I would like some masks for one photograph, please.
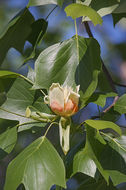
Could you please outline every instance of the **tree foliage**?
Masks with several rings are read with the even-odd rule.
[[[23,55],[26,41],[30,43],[32,47],[29,55],[22,61],[22,65],[27,64],[29,60],[37,56],[37,47],[43,40],[48,28],[48,20],[43,18],[36,20],[30,11],[31,6],[39,6],[55,4],[53,10],[59,6],[65,11],[66,17],[69,16],[74,20],[75,29],[76,33],[71,38],[52,45],[42,50],[34,64],[34,69],[29,68],[27,77],[21,74],[1,69],[0,73],[0,159],[1,161],[12,153],[17,145],[17,137],[26,130],[36,134],[36,140],[32,142],[11,161],[7,168],[4,190],[17,190],[22,183],[25,190],[49,190],[53,188],[57,190],[67,188],[66,181],[75,180],[79,183],[74,190],[88,189],[95,190],[101,189],[108,190],[116,190],[118,184],[126,183],[126,139],[125,132],[115,122],[122,114],[126,114],[126,93],[119,97],[120,93],[116,88],[112,78],[102,60],[100,53],[100,46],[97,40],[93,36],[90,30],[89,21],[95,25],[102,24],[102,17],[112,13],[114,25],[122,18],[126,16],[126,4],[124,0],[100,0],[96,1],[90,0],[72,2],[64,4],[63,0],[29,0],[28,5],[15,16],[7,25],[0,37],[0,64],[1,66],[10,48],[14,48]],[[65,86],[69,86],[72,91],[73,98],[78,92],[75,93],[76,86],[79,86],[79,108],[77,113],[63,121],[62,114],[55,115],[51,108],[51,103],[45,104],[49,101],[48,93],[51,93],[50,86],[54,83]],[[75,122],[75,118],[78,118],[78,114],[91,103],[101,107],[106,106],[106,98],[113,98],[112,104],[97,115],[84,119],[80,122]],[[89,37],[78,36],[76,18],[81,17]],[[62,151],[65,145],[69,150],[67,154]],[[72,143],[74,135],[76,138],[76,144]],[[60,93],[57,88],[56,95],[58,98]],[[53,11],[51,9],[47,19]],[[78,133],[82,138],[77,138]],[[56,138],[52,138],[55,132]],[[58,125],[60,131],[57,133]],[[51,137],[48,137],[49,132]]]

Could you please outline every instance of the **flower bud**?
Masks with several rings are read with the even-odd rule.
[[[45,97],[45,103],[49,104],[53,112],[58,115],[65,117],[68,117],[72,115],[78,111],[78,106],[79,98],[80,96],[78,92],[79,90],[79,86],[77,86],[75,91],[70,87],[66,86],[64,87],[59,85],[61,84],[57,83],[53,83],[49,89],[49,95]]]

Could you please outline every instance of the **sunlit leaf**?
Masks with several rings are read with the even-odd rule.
[[[88,39],[79,36],[78,42],[75,36],[74,37],[61,43],[56,44],[44,50],[39,56],[35,63],[35,67],[36,77],[35,81],[34,88],[38,89],[40,88],[44,88],[48,89],[51,85],[53,83],[57,83],[55,82],[73,87],[74,87],[79,84],[80,84],[80,90],[82,90],[84,94],[84,98],[88,97],[93,93],[97,86],[98,79],[98,75],[101,70],[101,65],[100,52],[99,45],[96,40],[92,38]]]
[[[3,77],[1,78],[5,77],[8,78],[6,77],[12,78],[10,77],[15,78],[19,76],[20,76],[20,74],[9,71],[0,70],[0,77]]]
[[[64,1],[65,0],[29,0],[28,6],[38,6],[50,4],[55,4],[61,6],[62,6],[62,5]]]
[[[98,13],[93,9],[92,8],[85,5],[75,3],[68,5],[65,9],[65,11],[67,15],[67,16],[71,16],[73,20],[74,19],[75,19],[82,16],[86,16],[90,18],[94,25],[98,24],[102,24],[102,19]]]
[[[50,109],[45,105],[43,101],[43,97],[42,93],[38,94],[40,95],[38,96],[36,91],[31,90],[32,84],[21,78],[17,78],[12,85],[7,93],[7,98],[0,108],[0,118],[6,119],[15,120],[19,121],[20,124],[29,122],[33,122],[33,126],[35,121],[35,120],[28,118],[26,118],[25,114],[27,106],[32,106],[36,111],[36,109],[41,112],[50,113]]]
[[[50,189],[52,185],[56,184],[60,186],[65,187],[65,170],[63,162],[54,148],[48,140],[44,137],[40,137],[35,141],[31,144],[13,160],[9,165],[7,172],[5,187],[4,189],[7,190],[13,189],[14,190],[19,186],[19,184],[23,183],[26,189],[35,190],[50,190]]]
[[[85,124],[86,123],[90,126],[98,130],[101,130],[109,128],[114,130],[115,131],[120,135],[122,134],[120,127],[114,123],[109,121],[97,120],[85,120]]]

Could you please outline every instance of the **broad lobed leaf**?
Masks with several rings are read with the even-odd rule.
[[[14,128],[10,128],[6,130],[6,131],[1,134],[0,135],[0,147],[1,151],[4,151],[6,153],[10,153],[13,149],[16,143],[17,139],[17,127],[12,127]],[[2,155],[0,153],[0,159],[2,159]]]
[[[35,141],[31,144],[13,160],[9,165],[7,172],[5,187],[4,189],[6,190],[10,190],[11,189],[16,190],[19,185],[19,184],[23,183],[26,189],[27,190],[50,190],[51,186],[55,184],[61,186],[65,188],[66,184],[65,183],[65,170],[63,162],[54,148],[48,140],[44,137],[40,137]]]
[[[74,159],[73,166],[73,171],[74,173],[79,172],[81,172],[90,176],[95,177],[97,169],[98,167],[98,169],[104,178],[108,181],[110,175],[112,181],[114,185],[117,185],[123,182],[126,182],[126,136],[122,136],[118,138],[113,138],[108,135],[104,133],[103,132],[103,137],[99,134],[96,134],[94,130],[87,126],[87,137],[86,144],[85,148],[76,154]],[[106,141],[106,143],[100,140],[104,137]]]
[[[33,16],[27,8],[25,8],[19,12],[9,23],[4,31],[0,37],[0,65],[1,65],[7,53],[10,48],[14,48],[18,51],[23,54],[23,52],[24,46],[26,41],[28,41],[32,44],[33,48],[33,53],[32,51],[31,56],[33,59],[35,53],[34,51],[38,43],[42,38],[45,32],[47,27],[47,23],[44,19],[40,19],[36,21],[35,20]]]
[[[34,124],[35,120],[28,118],[26,118],[25,114],[27,106],[31,106],[34,108],[32,109],[36,109],[41,112],[50,113],[50,110],[46,104],[44,104],[43,99],[43,95],[39,92],[31,90],[32,84],[22,78],[17,78],[15,80],[7,93],[7,98],[5,102],[1,105],[0,110],[0,118],[6,119],[15,120],[19,121],[19,124],[23,124],[29,122]]]
[[[101,130],[109,128],[114,130],[115,131],[120,135],[122,134],[120,127],[114,123],[110,121],[96,120],[85,120],[85,124],[86,123],[90,126],[98,130]]]
[[[90,96],[95,90],[97,86],[98,80],[98,74],[99,74],[101,70],[101,66],[100,51],[99,45],[96,40],[92,38],[86,39],[82,37],[78,36],[78,40],[74,35],[74,37],[61,43],[58,43],[44,50],[39,56],[35,63],[35,69],[36,77],[34,87],[36,89],[44,88],[48,89],[51,85],[53,83],[58,83],[74,87],[77,85],[80,85],[80,90],[82,90],[84,94],[82,98],[86,98]]]

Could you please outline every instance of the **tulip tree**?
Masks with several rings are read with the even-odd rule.
[[[62,0],[29,0],[28,5],[15,16],[9,23],[0,37],[0,64],[1,66],[10,48],[14,48],[22,54],[26,40],[32,45],[32,50],[30,54],[22,65],[36,56],[36,49],[38,45],[43,39],[46,33],[48,26],[47,20],[53,11],[59,6],[66,13],[66,17],[72,17],[75,28],[75,35],[68,39],[50,46],[41,51],[34,64],[34,70],[30,68],[28,72],[27,77],[18,73],[4,70],[0,70],[0,151],[1,149],[0,157],[1,161],[14,152],[21,132],[30,131],[38,136],[29,145],[15,155],[8,165],[5,179],[4,190],[14,190],[18,189],[33,190],[57,190],[70,189],[69,184],[77,182],[73,190],[96,190],[100,189],[113,190],[119,189],[118,185],[126,182],[126,139],[125,130],[122,130],[120,126],[115,123],[122,114],[126,114],[126,94],[120,95],[111,76],[102,59],[100,53],[100,46],[97,40],[93,36],[89,22],[95,25],[102,25],[104,15],[112,14],[115,25],[121,18],[126,16],[126,3],[122,0],[105,0],[99,1],[87,0],[83,1],[79,0],[67,3]],[[30,6],[47,6],[54,3],[54,8],[50,12],[46,19],[40,19],[36,20],[30,11]],[[93,116],[79,120],[79,117],[91,102],[104,110]],[[81,36],[78,35],[77,18],[81,18],[86,30],[89,37]],[[111,97],[113,101],[111,104],[104,108],[106,104],[106,99]]]

